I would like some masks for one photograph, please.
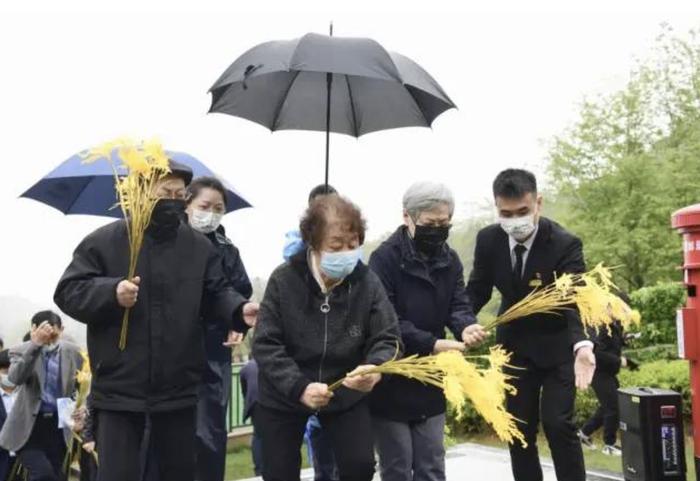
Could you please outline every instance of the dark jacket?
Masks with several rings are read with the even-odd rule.
[[[299,400],[310,382],[334,383],[360,364],[382,364],[400,353],[401,345],[395,313],[377,276],[362,263],[325,297],[309,268],[306,252],[301,252],[276,269],[269,280],[258,318],[253,344],[254,357],[259,367],[259,404],[272,409],[296,412],[311,412]],[[340,387],[325,411],[344,411],[363,398],[366,394]],[[321,309],[326,302],[331,310],[324,313]]]
[[[251,415],[258,399],[258,380],[259,372],[257,364],[255,360],[251,359],[242,367],[239,374],[241,389],[244,399],[243,421],[247,420]]]
[[[97,424],[96,413],[93,403],[91,395],[89,395],[85,401],[86,414],[84,422],[83,431],[80,433],[82,438],[83,443],[94,442],[96,441],[97,428]]]
[[[12,468],[11,464],[12,460],[7,450],[0,448],[0,480],[5,480],[8,476]],[[0,399],[0,428],[1,430],[7,418],[8,414],[5,409],[4,404]]]
[[[476,322],[469,299],[466,292],[462,265],[456,252],[445,245],[439,254],[428,260],[424,260],[417,254],[406,227],[402,226],[387,240],[378,247],[370,257],[369,266],[378,275],[397,314],[406,355],[427,355],[432,353],[436,340],[445,338],[445,327],[449,328],[457,340],[461,340],[464,328]],[[407,421],[423,419],[445,412],[445,399],[441,390],[406,378],[395,376],[385,377],[370,396],[373,414],[399,421]]]
[[[502,297],[499,314],[503,313],[537,287],[553,283],[556,274],[585,272],[581,241],[558,224],[546,218],[541,218],[536,236],[525,265],[524,275],[521,280],[514,280],[508,236],[497,223],[481,230],[477,235],[474,257],[474,264],[467,287],[476,313],[491,299],[493,287],[498,289]],[[517,357],[532,362],[539,367],[546,368],[573,361],[573,347],[575,343],[587,339],[577,311],[571,308],[558,315],[539,314],[515,320],[497,329],[497,341]]]
[[[236,292],[248,299],[252,296],[252,287],[238,249],[226,236],[224,228],[220,226],[217,230],[206,235],[220,254],[224,275]],[[231,348],[223,345],[223,341],[226,337],[229,329],[227,325],[209,321],[206,325],[205,344],[206,356],[209,361],[224,362],[231,362]]]
[[[594,351],[596,359],[596,366],[595,375],[605,374],[610,375],[617,375],[621,367],[622,348],[624,345],[623,328],[620,322],[616,321],[610,325],[610,332],[605,328],[600,328],[597,334],[594,329],[589,330],[589,334],[595,345]]]
[[[205,360],[201,319],[228,325],[244,333],[247,329],[240,312],[245,299],[233,290],[223,274],[220,257],[208,239],[184,223],[179,225],[176,236],[158,242],[147,233],[138,259],[137,272],[141,279],[138,301],[131,310],[126,348],[122,353],[118,347],[123,311],[116,301],[116,287],[127,272],[129,253],[125,221],[117,221],[101,228],[86,237],[78,247],[55,292],[54,302],[70,316],[87,325],[88,348],[93,369],[92,396],[95,408],[122,411],[167,411],[191,406],[196,403],[198,386]]]

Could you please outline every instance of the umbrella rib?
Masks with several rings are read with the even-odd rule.
[[[351,86],[349,80],[349,76],[345,74],[346,85],[347,85],[350,103],[352,116],[353,120],[353,127],[354,135],[357,139],[358,135],[358,127],[355,107],[354,98],[352,92]]]
[[[69,206],[64,214],[67,215],[72,207],[76,204],[78,200],[83,194],[89,186],[92,181],[92,178],[88,177],[88,181],[83,185],[78,194],[73,200]],[[118,202],[115,198],[115,204]]]
[[[408,93],[410,97],[413,101],[416,107],[421,114],[425,122],[428,127],[431,127],[431,122],[429,122],[425,114],[425,113],[418,102],[413,95],[410,89],[407,88],[407,84],[404,83],[404,88]]]
[[[283,107],[284,103],[287,98],[292,87],[298,76],[301,72],[301,70],[296,70],[294,75],[288,85],[277,106],[275,110],[275,114],[273,117],[273,122],[271,127],[271,131],[275,131],[277,126],[282,107]]]

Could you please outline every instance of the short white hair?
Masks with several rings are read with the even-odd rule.
[[[421,181],[415,183],[408,188],[403,197],[403,208],[413,220],[418,218],[422,212],[430,211],[443,204],[448,206],[450,218],[454,213],[455,204],[453,195],[450,189],[445,185],[441,183],[429,181]]]

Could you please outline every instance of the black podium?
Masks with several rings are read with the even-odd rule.
[[[628,481],[686,481],[686,469],[681,394],[668,390],[642,387],[619,389],[618,394],[620,410],[620,426],[622,434],[622,459],[624,479]]]

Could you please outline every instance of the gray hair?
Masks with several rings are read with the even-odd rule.
[[[428,211],[432,210],[441,204],[448,205],[450,217],[454,214],[455,204],[453,194],[447,186],[441,183],[426,181],[421,181],[415,183],[408,188],[403,197],[403,208],[413,220],[417,219],[422,212]]]

